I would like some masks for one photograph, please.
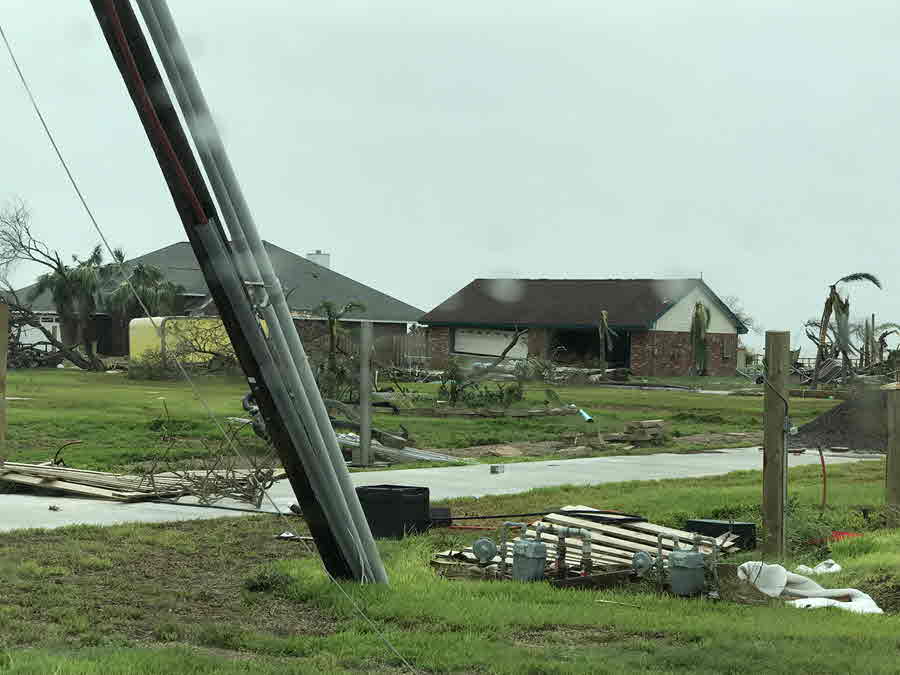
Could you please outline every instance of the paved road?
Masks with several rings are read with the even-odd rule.
[[[533,488],[571,484],[582,485],[637,480],[646,480],[719,475],[739,470],[762,469],[762,458],[758,447],[695,454],[661,454],[641,456],[620,456],[506,464],[504,474],[491,475],[487,464],[454,467],[353,473],[353,482],[357,485],[398,484],[430,487],[431,500],[523,492]],[[158,522],[242,515],[233,511],[189,507],[173,504],[122,504],[82,498],[15,494],[0,496],[0,531],[24,528],[49,528],[75,524],[103,525],[130,522]],[[270,495],[279,508],[286,511],[295,500],[288,481],[281,481],[272,488]],[[818,454],[790,456],[790,466],[818,463]],[[829,456],[828,464],[857,461],[861,457]],[[246,505],[225,501],[220,504],[245,508]],[[60,507],[59,511],[49,511],[50,504]],[[271,503],[263,507],[272,510]]]

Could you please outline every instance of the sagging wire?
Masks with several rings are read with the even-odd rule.
[[[87,202],[58,145],[40,108],[16,57],[8,37],[0,23],[0,34],[13,66],[49,141],[68,179],[93,227],[113,261],[127,286],[155,330],[159,333],[159,328],[144,301],[137,292],[123,263],[118,261],[109,242]],[[389,649],[411,673],[419,672],[402,655],[356,601],[330,572],[306,540],[301,540],[311,555],[318,557],[326,575],[370,626]],[[194,396],[201,404],[209,417],[237,457],[245,462],[249,460],[239,450],[214,413],[180,360],[175,355],[174,360],[180,374],[190,387]],[[266,488],[261,486],[262,493],[286,525],[290,522],[271,496]],[[109,4],[117,39],[122,30],[114,4]],[[120,42],[120,47],[127,56],[133,59],[126,42],[123,46]],[[138,73],[137,81],[146,97],[146,90]],[[217,507],[229,510],[248,510],[229,507]],[[196,211],[196,193],[191,205]],[[183,174],[183,168],[176,157],[177,166]]]
[[[123,263],[117,259],[110,244],[79,186],[54,137],[16,57],[10,42],[1,24],[0,34],[13,66],[49,141],[68,179],[91,223],[118,271],[146,317],[150,322],[156,332],[160,332],[159,326],[144,301],[137,292]],[[206,413],[236,456],[243,461],[250,461],[240,451],[229,436],[192,379],[181,361],[176,355],[172,357],[180,374],[190,387],[195,398],[200,402]],[[265,489],[262,493],[279,514],[285,516]]]

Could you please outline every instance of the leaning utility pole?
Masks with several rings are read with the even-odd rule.
[[[165,0],[140,1],[141,11],[178,100],[228,229],[227,234],[146,40],[128,0],[91,0],[97,18],[148,136],[205,279],[294,490],[326,568],[333,576],[385,583],[388,579],[348,472],[283,293],[225,150]],[[261,319],[267,323],[268,335],[262,330]]]

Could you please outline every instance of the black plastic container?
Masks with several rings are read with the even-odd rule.
[[[390,485],[358,486],[356,490],[374,538],[392,538],[399,539],[408,534],[424,532],[429,528],[431,522],[429,489],[425,487]]]
[[[755,523],[707,519],[693,519],[687,521],[685,530],[712,537],[717,537],[730,531],[739,537],[737,543],[743,550],[751,550],[756,548],[756,527]]]

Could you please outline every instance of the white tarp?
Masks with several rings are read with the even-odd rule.
[[[828,559],[811,568],[811,567],[804,565],[798,565],[794,571],[799,574],[806,575],[819,574],[836,573],[842,571],[842,567],[833,560],[832,559]]]
[[[785,599],[789,605],[800,608],[836,607],[858,613],[882,614],[883,612],[870,596],[856,589],[826,589],[807,577],[789,572],[780,565],[753,561],[744,563],[738,567],[738,577],[752,584],[764,594]]]

